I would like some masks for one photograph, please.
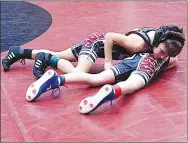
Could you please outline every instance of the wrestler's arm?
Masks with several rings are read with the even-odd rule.
[[[171,57],[168,65],[164,70],[165,70],[176,67],[176,66],[178,62],[178,57],[177,56],[175,57]]]
[[[131,34],[127,36],[125,34],[115,33],[110,32],[105,34],[105,42],[104,46],[105,58],[105,63],[107,66],[106,65],[105,69],[110,67],[111,65],[112,67],[112,52],[113,44],[117,44],[125,48],[125,50],[129,52],[130,53],[146,52],[144,51],[147,49],[143,48],[147,46],[146,45],[145,41],[141,37],[136,34]]]

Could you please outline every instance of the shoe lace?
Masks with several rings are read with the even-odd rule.
[[[17,61],[23,64],[21,65],[25,65],[25,59],[21,58],[23,59],[21,59]]]
[[[60,96],[61,94],[60,90],[61,92],[60,87],[58,87],[54,89],[53,88],[51,96],[54,98],[56,98]],[[64,86],[68,88],[66,85],[62,85]],[[57,93],[57,94],[54,93],[58,92]]]
[[[54,98],[56,98],[60,96],[61,94],[59,86],[58,88],[53,89],[52,92],[51,96]],[[58,94],[55,94],[56,93]]]

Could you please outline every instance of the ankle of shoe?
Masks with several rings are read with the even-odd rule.
[[[119,98],[117,97],[121,96],[122,91],[120,87],[118,85],[114,85],[113,88],[115,92],[114,99]]]
[[[53,55],[51,54],[49,54],[48,57],[49,61]]]
[[[57,56],[53,55],[52,57],[51,55],[50,62],[50,66],[57,69],[57,64],[59,60],[59,58]]]
[[[21,56],[21,58],[32,59],[32,49],[23,49],[21,47],[19,52]]]
[[[59,85],[62,86],[65,84],[65,76],[61,75],[59,77]]]
[[[45,59],[48,64],[49,66],[50,64],[50,60],[53,55],[49,54],[50,53],[45,53]]]

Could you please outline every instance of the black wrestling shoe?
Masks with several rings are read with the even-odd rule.
[[[33,75],[38,79],[44,74],[46,69],[50,64],[50,60],[49,56],[50,54],[45,53],[41,52],[37,54],[36,53],[35,60],[33,68]]]
[[[25,59],[23,57],[23,49],[18,46],[11,46],[9,49],[7,56],[3,59],[2,60],[2,64],[4,71],[9,71],[11,65],[17,61],[21,59],[21,63],[24,64],[25,64]]]

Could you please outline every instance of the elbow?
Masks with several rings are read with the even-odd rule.
[[[112,40],[112,34],[113,33],[109,32],[105,34],[105,40]]]

